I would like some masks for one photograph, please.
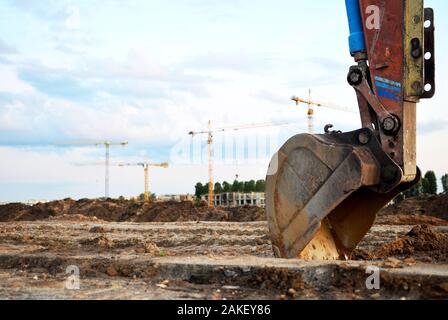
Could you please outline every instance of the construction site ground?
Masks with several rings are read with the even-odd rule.
[[[248,207],[237,209],[212,209],[187,203],[138,204],[130,202],[86,200],[79,201],[67,200],[34,206],[8,205],[0,206],[0,298],[5,299],[248,299],[448,299],[448,224],[446,220],[447,195],[433,198],[412,199],[383,210],[376,223],[349,261],[310,261],[275,259],[272,254],[267,223],[261,209]],[[365,282],[372,267],[378,267],[380,272],[380,290],[368,289]],[[70,265],[79,268],[79,290],[67,285],[67,269]]]

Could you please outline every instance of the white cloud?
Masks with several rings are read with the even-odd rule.
[[[129,157],[155,152],[154,146],[166,148],[185,137],[188,131],[205,129],[209,118],[217,126],[284,120],[295,123],[293,134],[303,131],[306,126],[306,108],[294,105],[290,100],[291,95],[307,96],[308,88],[312,89],[314,98],[353,108],[357,106],[355,93],[346,82],[346,74],[352,61],[347,51],[344,7],[329,2],[318,6],[309,1],[286,1],[283,7],[268,1],[202,1],[194,0],[111,2],[75,2],[63,0],[30,1],[16,0],[13,4],[20,9],[13,12],[10,19],[21,23],[15,27],[34,39],[14,37],[6,27],[0,37],[8,40],[8,52],[12,49],[9,42],[21,50],[12,56],[8,65],[0,65],[0,138],[2,143],[10,145],[52,143],[57,141],[110,139],[130,141],[130,145],[138,145]],[[85,184],[85,195],[102,195],[102,171],[98,169],[64,167],[60,163],[68,163],[74,155],[37,149],[17,152],[2,149],[9,172],[1,171],[0,178],[44,182],[48,173],[50,181],[60,182],[68,188],[70,181]],[[419,156],[421,167],[447,171],[445,155],[437,143],[447,135],[444,121],[435,121],[448,115],[445,105],[448,93],[442,89],[447,83],[441,75],[438,85],[439,90],[435,99],[420,104],[418,120],[423,133],[419,137]],[[155,183],[158,192],[186,192],[197,180],[207,180],[206,164],[198,167],[171,167]],[[321,133],[325,124],[334,123],[336,129],[344,131],[359,128],[359,116],[326,109],[316,109],[316,130]],[[116,180],[125,182],[112,188],[124,194],[134,194],[141,189],[141,171],[128,169],[133,179],[114,173]],[[216,170],[217,180],[232,179],[234,173],[263,176],[261,165],[240,170],[218,166]],[[318,11],[322,19],[300,13]],[[95,181],[89,180],[77,180],[78,176],[96,176]],[[441,61],[438,74],[443,75],[447,64]],[[32,172],[33,160],[39,164],[39,172]],[[439,57],[447,49],[441,44]],[[5,51],[5,44],[0,41],[0,51]],[[95,154],[95,160],[101,159],[102,152]],[[14,166],[14,157],[22,159]]]
[[[15,54],[19,52],[14,48],[11,46],[7,44],[1,39],[0,40],[0,55],[11,54]]]
[[[65,20],[65,25],[68,29],[73,30],[78,29],[80,26],[80,22],[81,18],[80,17],[80,11],[79,7],[71,5],[66,8],[66,12],[67,16]]]
[[[52,191],[53,196],[47,196],[48,200],[67,197],[77,198],[88,197],[99,197],[104,195],[104,167],[101,162],[103,152],[102,148],[71,148],[61,153],[60,149],[48,148],[24,148],[0,147],[0,152],[2,156],[0,160],[0,190],[9,185],[8,193],[13,191],[15,195],[11,198],[5,198],[4,193],[0,193],[0,201],[20,201],[29,200],[30,196],[42,199],[44,195],[48,195],[47,189],[53,186],[66,186],[58,191]],[[202,165],[170,165],[169,169],[153,168],[150,172],[150,190],[158,194],[166,194],[194,192],[194,184],[199,181],[206,182],[208,178],[206,164]],[[110,171],[110,188],[111,196],[117,197],[121,195],[128,196],[135,196],[143,192],[143,170],[139,167],[125,167],[111,166]],[[265,174],[264,165],[216,165],[216,181],[230,180],[238,173],[241,179],[263,178]],[[111,154],[113,163],[124,161],[128,162],[129,158],[116,157],[117,149],[112,149]],[[35,187],[30,191],[22,193],[20,189],[25,189],[30,182]],[[75,164],[90,163],[93,165],[79,166]],[[135,158],[136,162],[143,159]]]
[[[434,170],[438,175],[442,175],[448,172],[448,149],[443,145],[448,138],[448,127],[443,130],[426,134],[418,135],[417,140],[417,163],[424,172],[428,170]]]
[[[11,66],[0,65],[0,92],[3,92],[11,94],[30,94],[35,92],[32,86],[18,78],[17,73],[15,68]]]

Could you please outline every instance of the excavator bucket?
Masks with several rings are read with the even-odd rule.
[[[266,182],[266,209],[274,252],[277,257],[286,258],[300,258],[308,260],[331,260],[347,258],[369,230],[374,222],[377,212],[400,192],[406,189],[417,181],[394,187],[402,177],[402,170],[384,152],[371,130],[363,129],[351,133],[318,135],[301,134],[293,137],[281,148],[271,161]]]
[[[274,252],[277,257],[329,260],[348,258],[371,227],[379,210],[401,192],[411,187],[419,181],[420,175],[416,162],[416,106],[420,99],[428,99],[434,95],[434,14],[432,9],[424,7],[423,0],[345,0],[346,4],[350,33],[349,41],[351,54],[357,64],[350,68],[347,80],[357,94],[362,126],[360,130],[344,133],[334,131],[321,135],[302,134],[292,137],[279,151],[271,161],[266,181],[266,209]]]

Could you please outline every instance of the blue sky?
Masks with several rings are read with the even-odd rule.
[[[252,130],[237,134],[249,140],[252,136],[274,135],[280,144],[290,136],[306,130],[306,111],[289,104],[290,95],[305,95],[310,87],[315,98],[343,106],[357,107],[354,93],[344,80],[352,60],[348,53],[345,9],[343,1],[187,0],[132,0],[128,1],[4,0],[0,6],[0,201],[73,197],[94,197],[103,195],[103,166],[80,166],[76,164],[102,161],[104,150],[98,147],[67,147],[61,143],[107,140],[129,140],[129,148],[112,148],[112,162],[149,160],[173,162],[169,169],[154,169],[151,173],[151,190],[159,194],[192,192],[194,182],[208,180],[206,163],[185,164],[171,161],[173,146],[189,144],[187,132],[205,128],[209,118],[217,126],[287,120],[293,124],[281,128]],[[441,0],[427,0],[426,5],[436,9],[437,44],[437,97],[419,104],[418,160],[422,169],[435,169],[439,175],[448,171],[447,148],[440,145],[448,136],[447,80],[443,75],[448,74],[448,63],[442,58],[448,55],[447,35],[448,23],[444,16],[448,10],[448,2]],[[256,163],[246,163],[242,160],[216,163],[216,180],[232,180],[237,173],[242,179],[263,178],[268,161],[267,157]],[[141,193],[143,176],[140,168],[113,168],[111,172],[111,192],[113,196]],[[359,115],[321,108],[316,115],[316,127],[320,132],[326,123],[333,123],[338,129],[347,130],[359,128]],[[195,137],[203,143],[204,137]]]

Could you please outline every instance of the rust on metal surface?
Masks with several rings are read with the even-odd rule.
[[[266,183],[266,207],[275,255],[285,258],[322,259],[347,258],[372,226],[378,211],[400,193],[416,184],[421,176],[416,164],[416,104],[420,98],[433,96],[434,91],[424,91],[424,84],[434,85],[434,58],[423,61],[426,51],[433,54],[434,46],[433,13],[431,9],[423,9],[423,0],[359,0],[362,21],[366,22],[371,7],[379,8],[379,27],[368,27],[363,22],[366,50],[354,53],[356,65],[350,68],[347,79],[357,95],[363,129],[343,134],[326,130],[326,135],[297,135],[287,142],[273,159]],[[423,29],[423,18],[431,22],[431,27]]]
[[[376,139],[359,140],[359,136],[368,137],[374,133],[366,128],[351,133],[323,135],[298,135],[290,139],[280,150],[273,160],[277,170],[267,177],[266,192],[266,208],[274,249],[277,256],[285,258],[322,259],[335,259],[348,257],[352,251],[372,225],[377,211],[395,196],[394,185],[401,180],[400,167],[395,167],[392,160],[384,156],[381,147]],[[383,168],[391,168],[397,171],[387,183],[383,181]]]

